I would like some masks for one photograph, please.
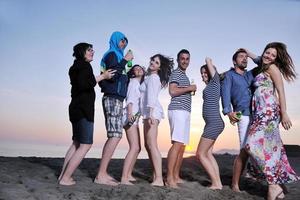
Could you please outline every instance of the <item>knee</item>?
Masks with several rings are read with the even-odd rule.
[[[136,154],[139,154],[141,150],[141,147],[139,145],[137,146],[132,147],[132,151]]]
[[[209,154],[211,153],[207,152],[199,152],[198,155],[198,159],[201,163],[204,159],[205,160],[209,158]]]
[[[201,162],[205,157],[204,153],[198,152],[197,151],[196,158]]]

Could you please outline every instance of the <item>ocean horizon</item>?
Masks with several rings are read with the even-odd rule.
[[[0,149],[0,156],[9,157],[40,157],[63,158],[69,146],[65,145],[43,144],[37,144],[15,143],[7,143],[1,142]],[[94,145],[87,154],[85,158],[101,158],[102,150],[102,146]],[[114,153],[113,158],[119,159],[123,159],[127,155],[128,149],[117,148]],[[213,152],[216,154],[223,154],[227,153],[233,155],[238,154],[239,151],[236,149],[221,149]],[[137,159],[147,159],[148,157],[147,152],[143,149],[142,149]],[[196,152],[190,151],[185,151],[184,157],[194,156]],[[167,152],[161,152],[162,157],[167,157]]]

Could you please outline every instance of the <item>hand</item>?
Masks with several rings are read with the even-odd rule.
[[[287,114],[288,113],[283,113],[281,117],[282,119],[281,118],[281,123],[285,130],[287,130],[291,128],[292,126],[292,124]]]
[[[128,51],[125,56],[124,58],[126,61],[133,60],[134,56],[133,58],[133,54],[132,51]]]
[[[237,112],[231,112],[226,115],[230,118],[229,119],[231,124],[233,125],[240,120],[236,115]]]
[[[109,70],[104,71],[103,73],[97,76],[95,76],[96,82],[99,82],[104,79],[111,79],[115,74],[116,70],[109,69]]]
[[[196,84],[193,84],[189,86],[190,93],[191,92],[196,92],[197,88]]]
[[[156,120],[154,117],[150,116],[149,120],[148,118],[148,123],[154,125]]]
[[[131,122],[133,121],[133,117],[132,113],[127,113],[127,117],[128,121],[132,121]]]
[[[111,79],[115,74],[116,70],[111,69],[107,69],[109,70],[104,71],[102,75],[103,75],[103,79]]]
[[[212,64],[212,59],[208,57],[205,58],[205,63],[208,64]]]

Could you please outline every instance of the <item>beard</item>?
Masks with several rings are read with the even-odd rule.
[[[247,68],[247,63],[240,63],[242,64],[238,64],[235,66],[241,69],[243,69]]]

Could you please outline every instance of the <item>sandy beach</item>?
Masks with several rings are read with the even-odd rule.
[[[120,185],[115,187],[103,185],[94,184],[93,180],[96,174],[100,160],[86,157],[74,174],[74,179],[77,180],[77,184],[73,186],[61,186],[56,182],[63,162],[63,158],[14,157],[0,157],[0,200],[13,200],[24,199],[28,200],[45,199],[66,199],[75,200],[92,199],[97,200],[112,199],[141,199],[145,200],[168,199],[170,200],[183,199],[213,200],[222,199],[248,200],[253,199],[265,199],[267,192],[267,185],[261,182],[257,182],[251,179],[243,177],[241,180],[241,185],[242,193],[237,193],[232,191],[229,186],[231,182],[233,161],[235,156],[228,154],[215,155],[220,167],[221,178],[224,186],[223,190],[213,191],[206,188],[209,183],[208,177],[194,156],[184,159],[181,173],[182,177],[186,182],[180,185],[180,189],[171,189],[167,187],[154,187],[150,186],[151,176],[152,171],[148,159],[139,159],[136,164],[133,175],[137,178],[137,182],[132,186]],[[109,169],[110,174],[119,180],[122,172],[123,159],[113,159],[110,164]],[[284,199],[291,200],[300,199],[300,182],[286,185],[289,192]],[[291,153],[289,159],[291,164],[299,174],[300,172],[300,157],[299,153]],[[164,157],[163,161],[164,177],[166,174],[166,160]]]

